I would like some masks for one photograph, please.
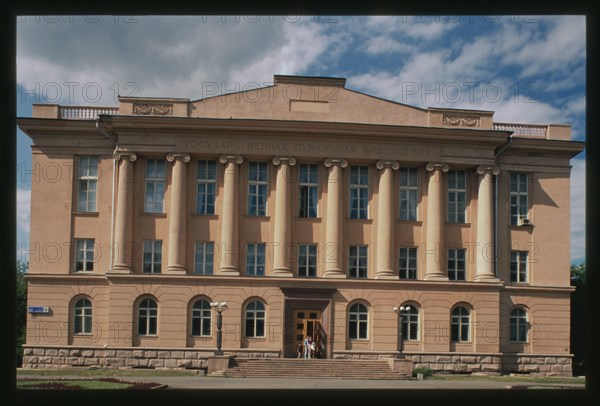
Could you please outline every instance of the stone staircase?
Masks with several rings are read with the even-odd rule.
[[[350,360],[328,359],[295,359],[277,358],[273,359],[265,358],[235,358],[228,370],[210,375],[214,376],[223,376],[233,378],[242,378],[249,377],[264,378],[268,377],[277,378],[332,378],[389,380],[402,379],[410,379],[408,375],[393,371],[389,363],[385,360]]]

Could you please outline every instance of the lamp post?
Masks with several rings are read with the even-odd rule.
[[[396,358],[404,358],[403,349],[403,321],[404,315],[408,313],[410,307],[406,306],[395,307],[397,306],[393,307],[394,312],[398,315],[398,330],[397,351]]]
[[[215,351],[215,355],[224,355],[221,349],[222,343],[222,313],[227,307],[227,302],[213,302],[209,305],[217,311],[217,351]]]

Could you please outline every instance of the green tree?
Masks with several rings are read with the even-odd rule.
[[[586,329],[586,267],[584,263],[577,265],[571,265],[571,285],[575,287],[575,291],[572,293],[571,300],[571,352],[573,355],[573,371],[574,375],[584,375],[586,371],[585,363]]]
[[[578,287],[580,287],[578,286],[584,287],[586,283],[586,268],[584,263],[582,263],[578,265],[571,265],[571,281],[572,279],[574,285]]]
[[[27,302],[27,283],[24,276],[28,269],[28,263],[17,260],[16,279],[16,333],[17,355],[17,366],[20,366],[23,354],[23,350],[22,346],[25,342],[26,330]]]

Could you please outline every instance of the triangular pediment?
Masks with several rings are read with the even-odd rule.
[[[345,88],[345,78],[335,78],[288,76],[276,75],[273,86],[252,89],[198,100],[191,103],[190,117],[246,119],[290,120],[332,122],[424,126],[428,126],[428,111],[396,102],[389,101]]]

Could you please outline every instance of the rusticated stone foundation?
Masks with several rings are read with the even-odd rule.
[[[459,373],[468,374],[475,373],[489,375],[496,375],[512,373],[524,373],[543,376],[572,376],[572,356],[550,355],[514,354],[490,353],[419,353],[405,352],[406,357],[413,360],[414,368],[421,367],[428,367],[435,373]],[[395,353],[382,352],[335,351],[333,358],[338,359],[377,359],[393,357]]]
[[[162,369],[206,369],[210,366],[208,359],[214,355],[214,350],[186,348],[168,348],[106,347],[75,347],[24,346],[23,369],[54,369],[76,367],[101,368],[139,368]],[[453,353],[413,353],[405,352],[406,358],[412,361],[414,367],[428,367],[435,373],[477,373],[491,375],[514,373],[521,373],[544,376],[572,376],[572,356],[548,355],[486,353],[461,354]],[[364,352],[354,351],[334,351],[333,359],[389,359],[394,357],[396,353],[368,351]],[[248,358],[281,358],[281,351],[257,350],[240,350],[224,351],[224,355]]]
[[[23,368],[30,369],[55,369],[77,367],[108,368],[138,368],[161,369],[208,369],[208,358],[214,356],[214,350],[206,350],[186,348],[146,348],[142,349],[133,347],[106,348],[98,347],[75,347],[69,348],[26,346],[24,349]],[[225,352],[225,354],[238,357],[275,358],[281,357],[279,351],[248,351],[240,350],[232,352]]]

